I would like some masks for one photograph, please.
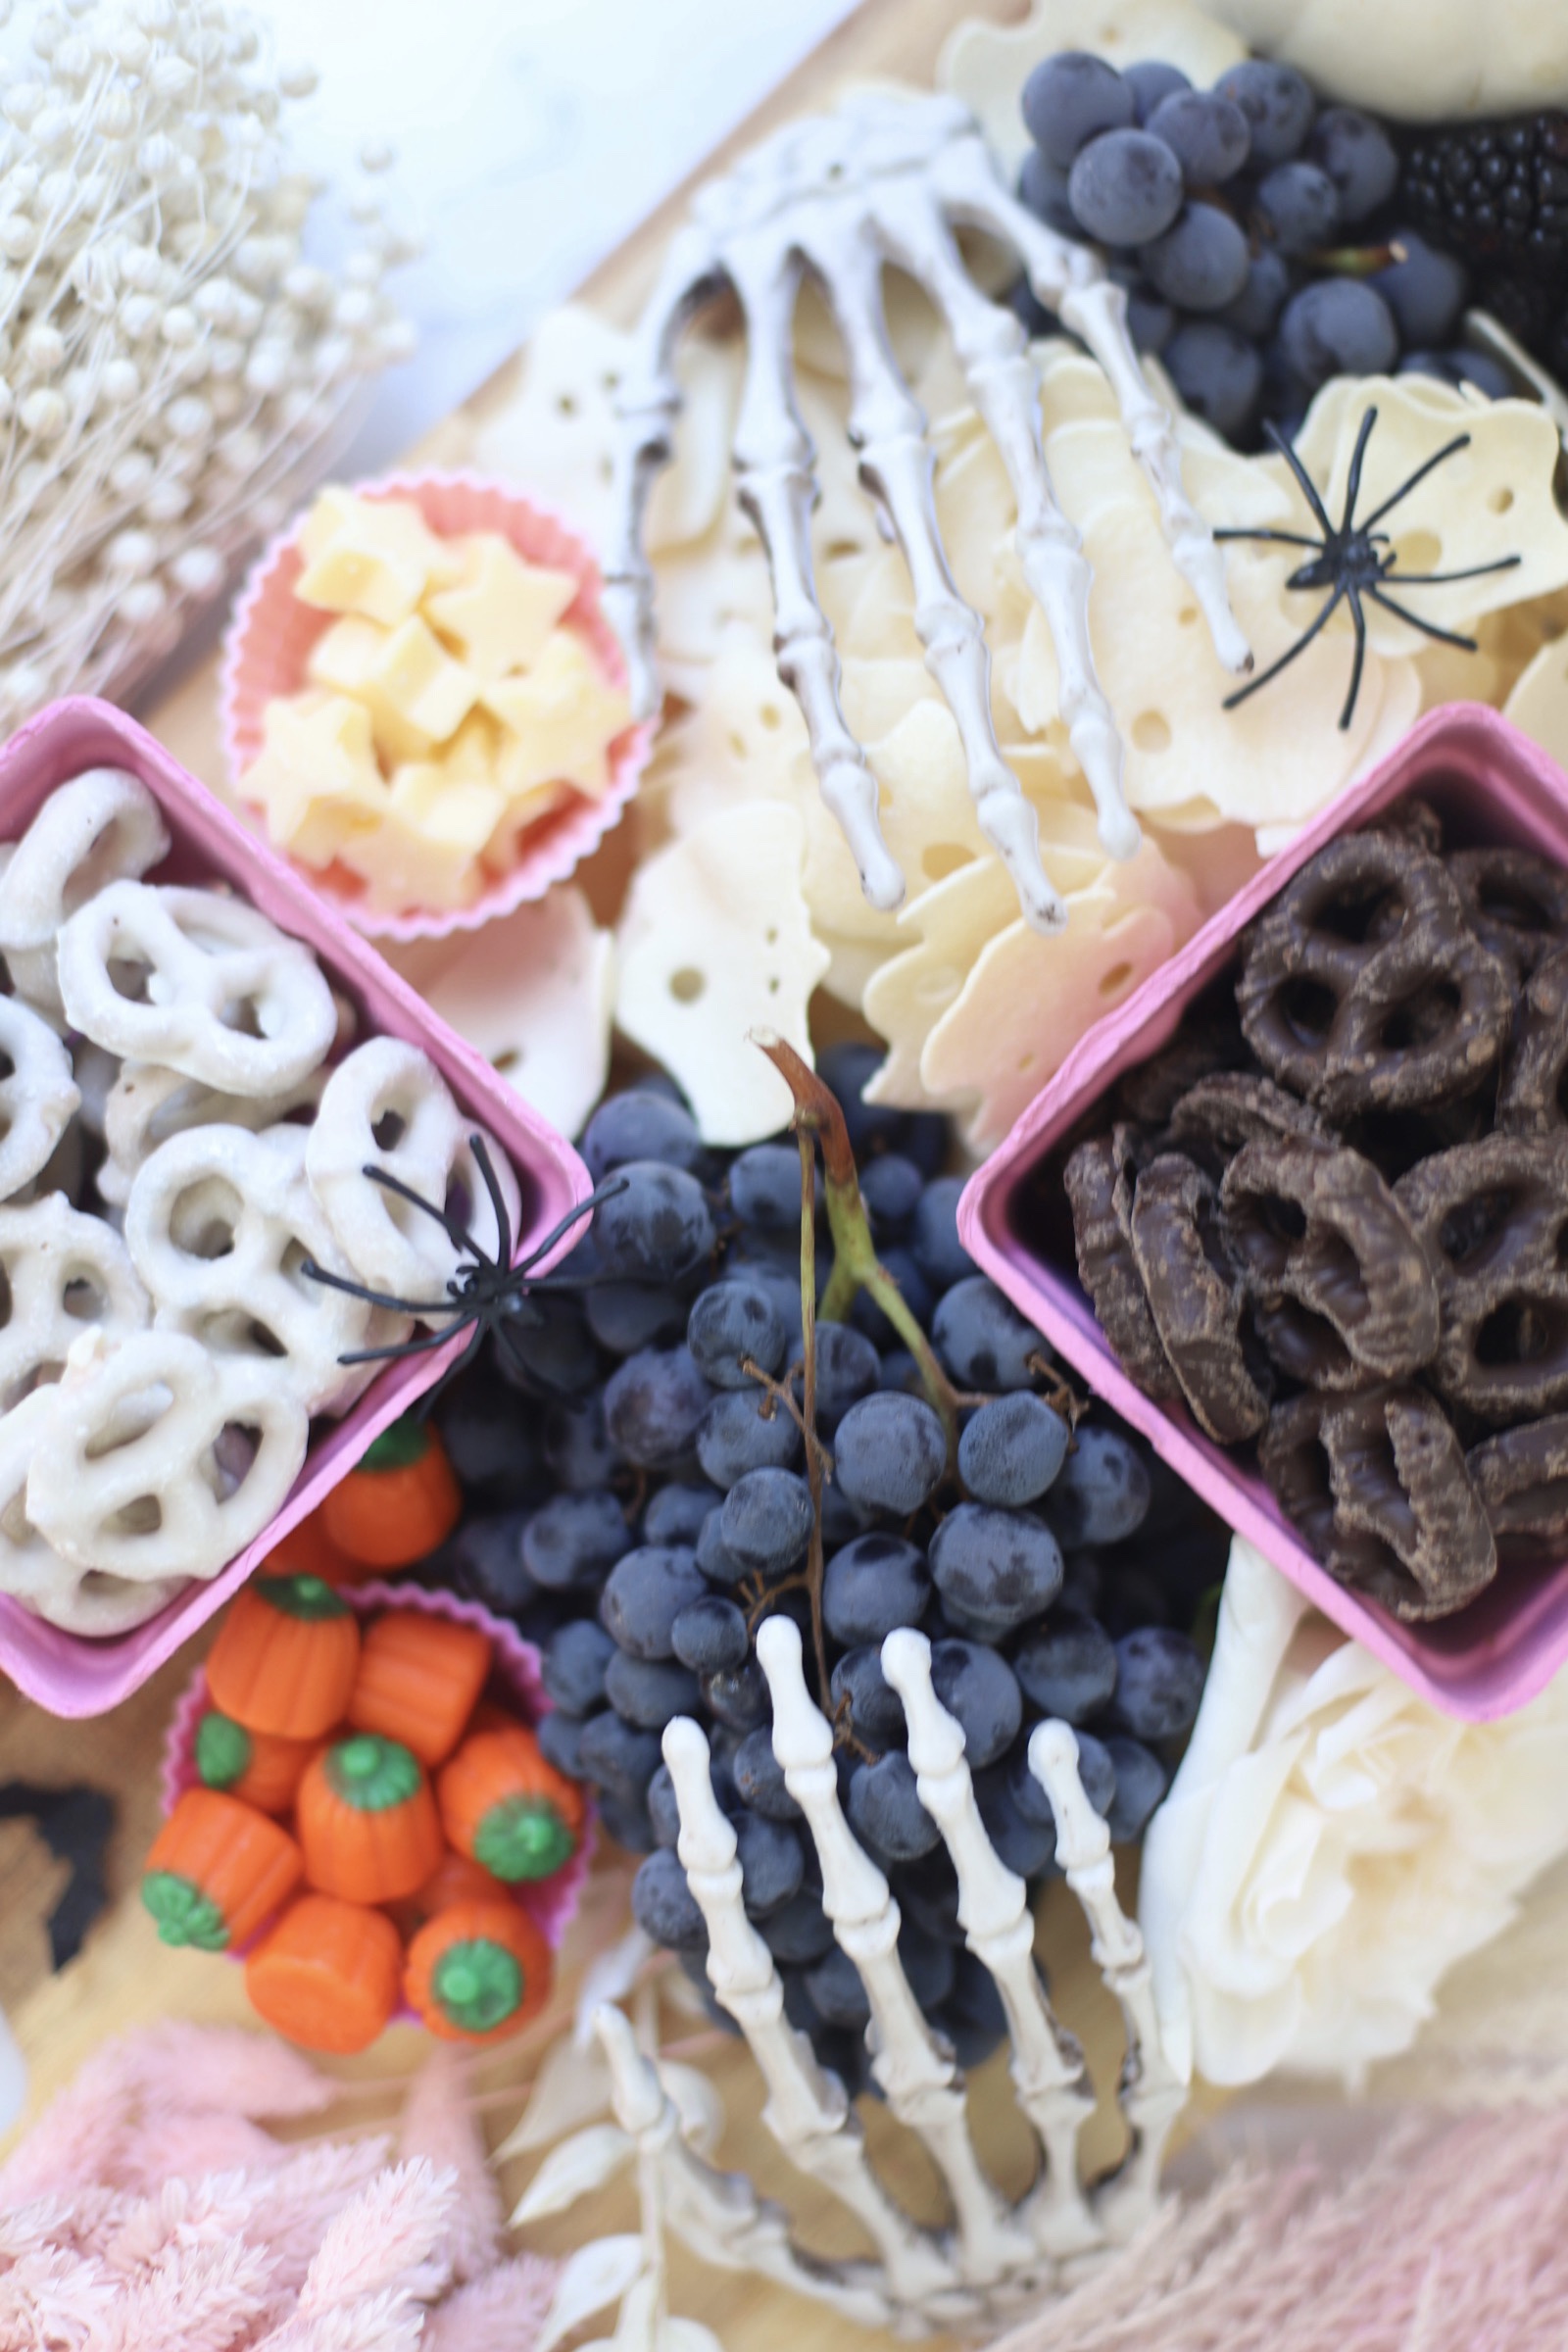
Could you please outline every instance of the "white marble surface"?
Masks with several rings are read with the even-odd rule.
[[[423,260],[399,274],[396,290],[421,336],[418,358],[387,378],[350,457],[353,471],[382,464],[466,396],[525,335],[541,312],[559,301],[847,14],[853,0],[379,0],[374,11],[345,0],[260,0],[283,59],[310,59],[321,76],[316,96],[289,110],[297,143],[311,165],[344,180],[368,133],[395,144],[397,187],[427,242]]]

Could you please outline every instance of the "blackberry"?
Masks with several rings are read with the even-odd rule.
[[[1551,109],[1530,118],[1421,128],[1407,145],[1403,160],[1401,209],[1440,244],[1469,260],[1500,266],[1509,273],[1544,279],[1561,271],[1568,261],[1568,114]]]

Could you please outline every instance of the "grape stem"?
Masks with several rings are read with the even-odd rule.
[[[807,1378],[806,1416],[808,1431],[814,1429],[814,1161],[812,1138],[821,1146],[826,1210],[834,1250],[834,1268],[820,1303],[824,1321],[845,1321],[856,1296],[863,1290],[881,1310],[916,1362],[927,1396],[942,1420],[947,1441],[949,1475],[956,1473],[959,1399],[894,1278],[876,1257],[843,1111],[833,1093],[785,1041],[759,1037],[754,1038],[789,1086],[796,1106],[791,1123],[801,1143],[803,1169],[802,1294]]]

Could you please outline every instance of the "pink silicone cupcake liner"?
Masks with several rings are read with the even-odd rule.
[[[0,841],[18,838],[54,788],[95,764],[115,764],[137,775],[159,803],[173,843],[170,856],[148,879],[181,883],[227,882],[282,929],[311,948],[327,978],[359,1007],[363,1035],[387,1034],[413,1042],[428,1054],[465,1111],[495,1136],[516,1169],[523,1200],[516,1254],[525,1255],[591,1188],[587,1172],[568,1143],[534,1113],[475,1051],[452,1032],[317,893],[240,823],[141,727],[106,702],[79,697],[50,706],[0,747]],[[461,1334],[450,1346],[387,1365],[342,1420],[318,1423],[300,1478],[270,1525],[215,1579],[192,1585],[150,1621],[114,1640],[88,1641],[55,1628],[0,1593],[0,1671],[51,1713],[65,1717],[94,1716],[122,1702],[225,1602],[288,1531],[317,1506],[361,1457],[372,1440],[431,1386],[466,1342]]]
[[[489,1638],[494,1652],[486,1694],[534,1727],[553,1705],[544,1690],[539,1653],[508,1621],[494,1617],[479,1604],[447,1591],[375,1581],[342,1588],[342,1597],[361,1618],[389,1608],[441,1617],[472,1626]],[[559,1947],[577,1907],[596,1840],[591,1803],[581,1843],[568,1862],[548,1880],[514,1889],[516,1901],[531,1915],[554,1949]],[[184,1791],[199,1785],[194,1756],[197,1728],[209,1705],[205,1669],[199,1667],[177,1701],[166,1736],[161,1772],[162,1805],[166,1818]]]
[[[575,793],[524,834],[518,862],[466,908],[377,913],[364,904],[364,885],[342,865],[320,870],[287,859],[310,887],[332,901],[346,919],[368,935],[404,941],[470,929],[536,899],[569,876],[619,820],[647,765],[654,727],[647,721],[628,727],[612,745],[610,784],[598,799]],[[223,645],[220,703],[229,785],[237,796],[241,776],[263,748],[266,704],[304,688],[310,648],[337,616],[303,604],[292,592],[303,566],[293,530],[274,539],[257,562],[239,595]],[[587,639],[611,682],[625,685],[625,665],[619,642],[602,611],[600,573],[589,550],[561,519],[498,484],[463,473],[394,476],[353,486],[355,495],[371,501],[414,500],[430,528],[445,537],[485,530],[501,533],[530,563],[574,573],[582,584],[564,620]]]
[[[1317,1607],[1439,1708],[1461,1719],[1480,1720],[1510,1713],[1538,1694],[1568,1656],[1568,1558],[1547,1569],[1505,1568],[1466,1609],[1437,1623],[1408,1625],[1335,1581],[1302,1544],[1253,1465],[1206,1440],[1184,1409],[1155,1404],[1128,1378],[1101,1329],[1077,1277],[1070,1220],[1049,1158],[1127,1068],[1146,1062],[1170,1040],[1194,997],[1234,967],[1240,934],[1323,843],[1416,791],[1438,808],[1450,843],[1521,845],[1568,865],[1568,779],[1544,754],[1489,708],[1459,703],[1430,713],[1377,769],[1344,795],[1123,1004],[1087,1034],[963,1194],[958,1226],[966,1249],[1064,1357],[1231,1526],[1258,1546]]]

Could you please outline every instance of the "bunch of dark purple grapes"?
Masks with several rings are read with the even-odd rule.
[[[1118,1840],[1136,1840],[1160,1797],[1201,1693],[1204,1662],[1187,1630],[1224,1571],[1224,1530],[1125,1433],[1096,1414],[1074,1431],[1043,1342],[959,1248],[943,1120],[865,1105],[859,1092],[879,1055],[851,1046],[823,1054],[821,1072],[842,1105],[874,1251],[936,1352],[958,1438],[954,1475],[948,1430],[914,1357],[863,1289],[844,1318],[815,1321],[814,1426],[832,1467],[821,1488],[819,1546],[803,1437],[803,1161],[793,1137],[726,1155],[706,1149],[685,1106],[658,1079],[607,1100],[590,1119],[581,1150],[594,1178],[623,1182],[562,1272],[581,1288],[534,1294],[542,1319],[448,1394],[439,1422],[472,1513],[429,1570],[512,1617],[541,1645],[552,1701],[540,1741],[556,1766],[596,1788],[604,1828],[644,1860],[633,1892],[639,1922],[702,1983],[706,1931],[674,1851],[678,1822],[660,1734],[675,1715],[695,1717],[710,1740],[716,1792],[737,1828],[746,1905],[781,1967],[791,2015],[852,2086],[863,2082],[865,1992],[824,1917],[814,1852],[771,1752],[769,1691],[754,1652],[757,1624],[777,1608],[797,1616],[813,1693],[836,1725],[845,1810],[857,1837],[888,1871],[903,1911],[902,1953],[922,2006],[972,2064],[1004,2030],[995,1985],[963,1949],[954,1873],[907,1765],[903,1708],[879,1670],[880,1643],[895,1627],[917,1626],[931,1638],[936,1692],[963,1727],[982,1815],[1001,1857],[1036,1888],[1056,1870],[1052,1809],[1025,1763],[1029,1730],[1047,1716],[1078,1725],[1085,1787]],[[812,1219],[817,1295],[832,1307],[830,1239],[818,1209]]]
[[[1340,105],[1320,109],[1311,87],[1293,67],[1250,59],[1231,69],[1211,91],[1195,90],[1177,68],[1152,61],[1121,72],[1087,52],[1060,52],[1036,67],[1022,90],[1023,117],[1036,146],[1021,168],[1020,196],[1037,217],[1061,234],[1106,248],[1112,275],[1126,288],[1134,342],[1161,359],[1185,403],[1238,448],[1257,447],[1264,419],[1293,436],[1315,391],[1332,376],[1422,371],[1500,397],[1511,387],[1497,361],[1456,346],[1469,278],[1464,263],[1400,220],[1401,159],[1387,129],[1367,112]],[[1046,323],[1024,299],[1030,324]]]

